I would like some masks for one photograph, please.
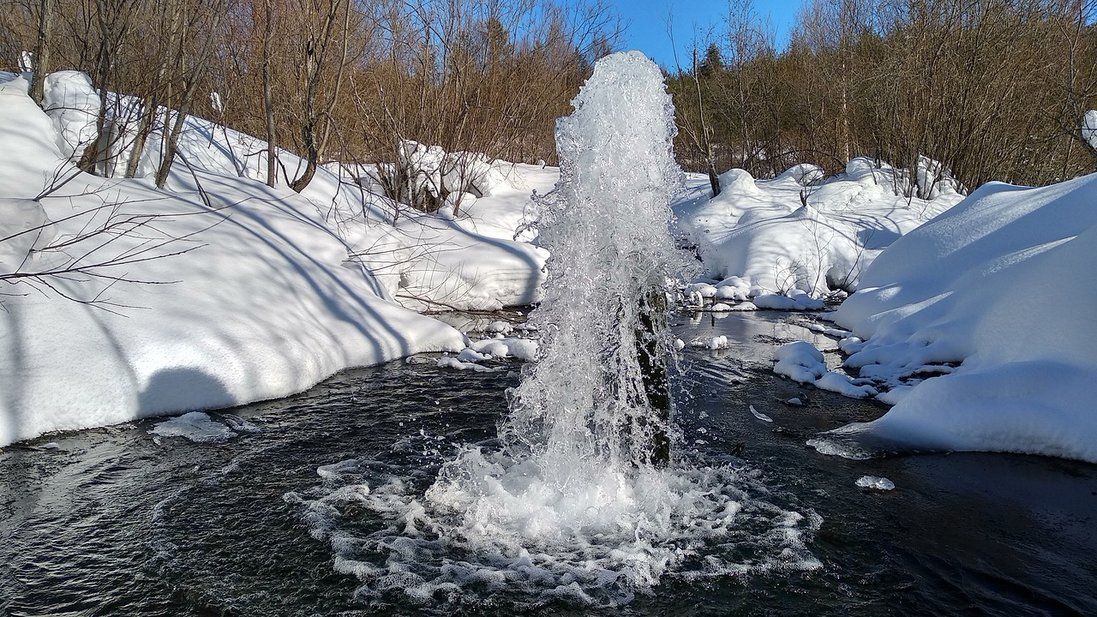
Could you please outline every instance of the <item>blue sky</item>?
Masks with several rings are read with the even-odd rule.
[[[684,67],[689,61],[689,52],[696,34],[703,40],[711,29],[722,30],[728,9],[728,0],[612,0],[624,22],[625,30],[621,46],[626,49],[639,49],[664,67],[674,69],[674,49],[677,48],[679,61]],[[754,13],[762,19],[767,19],[776,33],[779,46],[786,40],[797,11],[803,0],[755,0]],[[672,46],[667,24],[669,15],[673,15],[674,46]]]

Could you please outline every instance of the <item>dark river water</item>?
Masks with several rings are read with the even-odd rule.
[[[365,596],[355,574],[339,572],[331,542],[319,539],[299,499],[322,483],[318,467],[366,458],[406,474],[406,482],[425,488],[457,444],[489,441],[506,406],[505,389],[517,383],[520,365],[485,374],[400,362],[342,373],[298,396],[239,408],[213,418],[231,423],[242,417],[259,429],[222,443],[206,444],[148,434],[158,420],[45,437],[0,450],[0,615],[251,615],[528,614],[529,603],[519,596],[411,598]],[[678,387],[678,411],[685,447],[700,459],[732,460],[752,472],[780,506],[822,519],[805,544],[822,566],[808,571],[784,568],[697,580],[671,571],[654,590],[614,608],[594,608],[563,600],[535,607],[545,614],[696,615],[788,615],[1097,614],[1097,466],[1036,457],[984,454],[931,454],[856,461],[821,455],[804,443],[817,433],[852,421],[876,418],[885,408],[792,384],[768,371],[774,341],[805,339],[833,348],[833,341],[792,324],[808,317],[758,313],[675,325],[681,339],[726,334],[732,348],[716,352],[686,347]],[[373,525],[370,511],[343,508],[338,523],[349,531]],[[888,477],[897,487],[889,493],[858,488],[854,482],[865,474]],[[802,408],[782,403],[793,396],[807,401]]]

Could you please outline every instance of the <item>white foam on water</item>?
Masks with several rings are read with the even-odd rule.
[[[805,516],[770,503],[773,497],[753,471],[728,465],[706,466],[683,464],[667,469],[642,468],[626,470],[579,464],[584,481],[562,486],[546,479],[534,460],[513,461],[504,453],[468,448],[444,467],[434,485],[424,492],[401,477],[354,476],[346,486],[313,488],[311,500],[297,493],[287,494],[286,501],[303,505],[303,518],[315,538],[330,542],[338,572],[356,576],[361,583],[356,595],[364,601],[431,603],[457,600],[537,606],[560,600],[587,606],[615,606],[631,602],[637,593],[648,593],[669,576],[687,580],[818,569],[821,565],[807,547],[822,520],[812,512]],[[367,533],[357,527],[362,508],[376,519]]]

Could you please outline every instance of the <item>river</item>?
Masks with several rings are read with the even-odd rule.
[[[438,468],[463,443],[490,443],[507,404],[505,390],[519,381],[520,364],[507,364],[498,372],[455,371],[425,363],[394,362],[383,366],[346,371],[299,395],[210,415],[229,423],[245,420],[259,430],[218,444],[149,435],[157,419],[45,437],[0,449],[0,613],[11,615],[249,615],[510,614],[529,609],[531,600],[519,594],[452,591],[426,598],[366,593],[360,576],[338,565],[332,536],[350,543],[377,528],[374,512],[348,505],[320,521],[304,506],[342,472],[364,478],[393,473],[418,491],[430,485]],[[536,606],[552,614],[693,615],[784,615],[1097,614],[1097,466],[1037,457],[988,454],[921,454],[857,461],[821,455],[804,443],[818,432],[883,414],[885,407],[801,386],[771,374],[770,359],[774,342],[805,339],[832,350],[834,341],[796,325],[810,316],[763,312],[691,319],[681,314],[673,328],[682,340],[726,334],[732,346],[719,351],[686,347],[675,380],[682,449],[696,459],[730,461],[764,491],[768,502],[811,519],[802,541],[815,567],[788,567],[789,561],[720,576],[696,577],[672,570],[652,589],[614,607],[591,607],[563,598]],[[897,486],[892,492],[859,488],[854,482],[863,475],[884,476]],[[383,568],[387,555],[362,551],[356,558]],[[734,541],[705,548],[710,553],[742,551]],[[797,408],[783,402],[795,396],[807,403]]]

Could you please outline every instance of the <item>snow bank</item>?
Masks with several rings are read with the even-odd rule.
[[[781,298],[798,291],[818,300],[835,289],[854,290],[865,266],[891,242],[959,202],[962,197],[952,181],[933,182],[935,165],[925,158],[919,168],[918,182],[912,185],[902,172],[861,157],[848,163],[845,173],[823,180],[821,168],[799,164],[772,180],[755,180],[745,170],[734,169],[721,176],[722,193],[714,199],[707,199],[707,179],[695,175],[690,178],[691,192],[674,207],[680,227],[696,246],[709,275],[715,278],[734,277],[738,283],[730,286],[751,297],[763,295],[767,298],[757,307],[787,310],[806,310]],[[928,200],[896,194],[895,183],[903,190],[910,184],[910,190],[933,198]]]
[[[871,436],[919,448],[1018,452],[1059,456],[1097,462],[1097,414],[1093,413],[1097,389],[1097,287],[1092,283],[1097,261],[1097,174],[1042,188],[1026,188],[994,183],[982,186],[953,210],[895,242],[865,272],[862,289],[848,299],[837,313],[837,322],[867,341],[845,363],[902,394],[888,414],[872,423],[850,425],[838,431],[842,436]]]
[[[775,352],[774,372],[787,377],[798,383],[808,384],[852,398],[867,398],[877,395],[877,390],[869,385],[851,380],[847,375],[827,369],[823,354],[810,343],[802,340],[782,345]]]
[[[471,342],[455,356],[444,356],[436,359],[436,365],[441,368],[451,368],[459,370],[471,370],[479,372],[493,372],[507,370],[505,366],[498,365],[486,366],[481,363],[497,359],[516,359],[524,361],[536,361],[539,346],[537,340],[501,337]],[[409,361],[422,362],[429,362],[429,360],[409,358]]]
[[[535,340],[511,337],[499,339],[488,339],[472,343],[471,348],[477,352],[493,358],[515,358],[526,361],[532,361],[536,359],[538,351],[538,344]]]
[[[52,279],[56,289],[5,284],[0,301],[0,446],[55,430],[98,426],[174,412],[227,407],[302,391],[345,367],[374,364],[420,352],[463,349],[464,337],[451,327],[385,300],[383,285],[359,262],[348,258],[352,248],[313,201],[283,188],[271,189],[258,182],[198,166],[192,172],[177,164],[169,192],[156,190],[146,179],[109,179],[81,174],[47,199],[32,201],[44,186],[70,156],[58,126],[26,96],[26,81],[17,77],[0,85],[0,233],[6,236],[48,219],[56,222],[45,235],[24,234],[14,254],[8,241],[0,260],[6,271],[42,271],[89,252],[84,265],[125,256],[153,257],[187,249],[185,254],[95,269],[103,278],[76,276]],[[108,221],[156,216],[152,225],[104,244],[106,235],[70,243],[83,229],[94,229]],[[37,249],[24,264],[18,254],[29,242]],[[197,196],[196,182],[205,187],[212,209]],[[155,242],[171,237],[184,239],[156,250]],[[61,293],[77,300],[98,300],[97,306],[63,299]]]

